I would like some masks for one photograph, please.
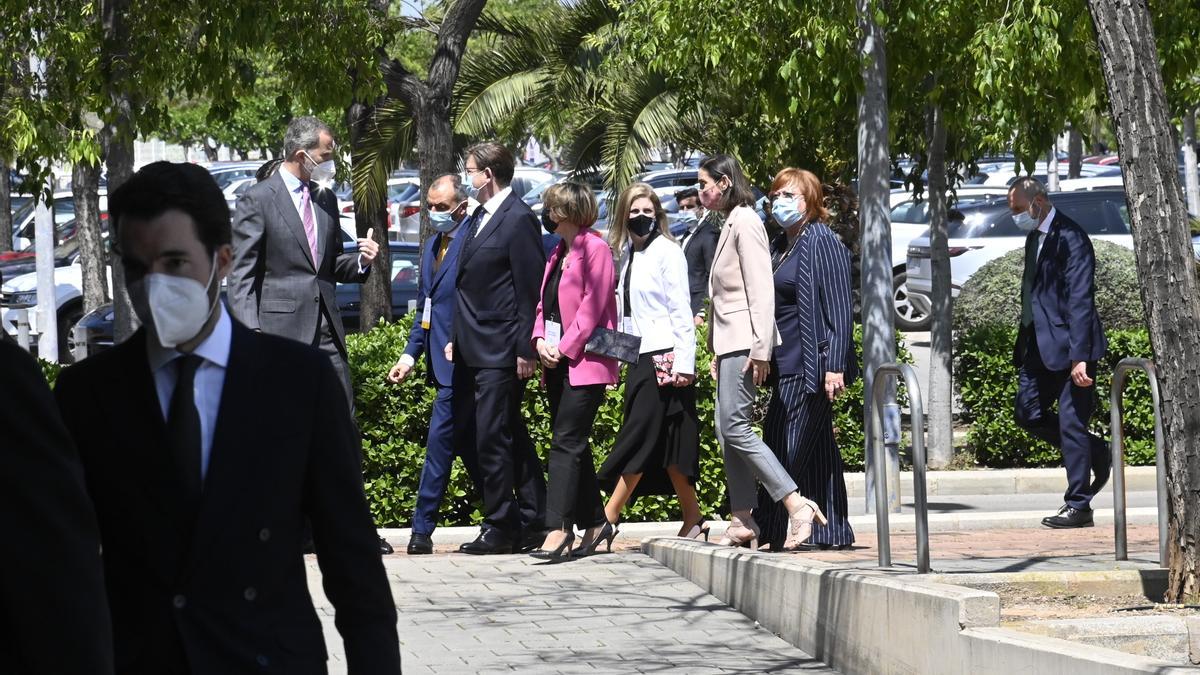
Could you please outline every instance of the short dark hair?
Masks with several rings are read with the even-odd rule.
[[[515,159],[512,153],[507,147],[495,142],[483,142],[470,146],[464,156],[474,158],[479,170],[490,169],[495,180],[504,187],[511,184],[515,170]]]
[[[284,160],[283,156],[269,160],[260,166],[255,173],[256,182],[262,182],[276,173]]]
[[[699,194],[697,189],[693,187],[687,187],[674,193],[674,198],[677,203],[690,198],[698,198]]]
[[[699,166],[715,180],[725,177],[729,179],[731,187],[723,193],[718,210],[724,213],[728,213],[738,206],[752,206],[755,201],[754,195],[736,159],[730,155],[720,154],[705,159]]]
[[[194,164],[159,161],[144,166],[111,194],[107,203],[114,241],[119,243],[120,229],[125,218],[152,219],[173,208],[189,215],[194,222],[197,236],[211,255],[218,247],[231,243],[231,229],[230,212],[222,192],[208,171]]]

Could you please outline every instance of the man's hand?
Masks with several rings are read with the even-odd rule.
[[[1095,381],[1087,374],[1087,363],[1082,361],[1075,361],[1072,366],[1071,373],[1071,379],[1076,386],[1087,388],[1093,385]]]
[[[702,314],[698,314],[694,316],[694,326],[698,327],[705,323],[705,319]]]
[[[536,348],[541,362],[544,368],[549,369],[554,369],[558,364],[561,358],[561,354],[556,347],[551,346],[543,339],[539,338],[536,343]]]
[[[453,343],[452,342],[445,344],[444,351],[444,355],[447,361],[453,363]]]
[[[399,362],[393,366],[388,375],[388,380],[394,383],[400,383],[405,379],[412,370],[411,366],[410,366],[405,363]]]
[[[755,385],[760,386],[765,383],[770,370],[770,365],[769,361],[753,359],[748,359],[742,371],[744,373],[752,369],[752,378]]]
[[[369,267],[377,256],[379,251],[379,244],[372,239],[373,232],[373,228],[369,228],[365,238],[361,238],[357,240],[360,255],[360,259],[363,267]]]
[[[519,356],[517,358],[517,374],[520,379],[527,379],[534,374],[536,366],[536,361],[531,359],[526,359]]]
[[[718,377],[718,367],[717,356],[712,356],[710,363],[710,367],[709,369],[711,378],[716,381]]]
[[[842,373],[827,372],[825,378],[825,391],[830,401],[834,401],[845,389],[844,377]]]
[[[694,382],[695,376],[691,374],[684,374],[676,373],[673,377],[673,386],[678,387],[684,387],[688,386]]]

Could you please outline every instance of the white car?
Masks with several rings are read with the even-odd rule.
[[[951,271],[952,296],[957,296],[964,284],[985,264],[1025,245],[1026,234],[1017,228],[1012,219],[1006,198],[1004,197],[960,208],[966,217],[963,223],[950,233],[948,243]],[[1106,240],[1133,250],[1125,193],[1120,188],[1051,193],[1050,200],[1058,210],[1079,224],[1093,240]],[[907,265],[907,280],[911,299],[920,311],[927,313],[931,310],[932,277],[928,232],[916,239],[909,246]]]
[[[25,250],[32,245],[34,237],[36,205],[33,200],[28,200],[12,214],[13,235],[12,244],[14,252]],[[56,229],[75,219],[75,211],[74,196],[71,191],[60,191],[53,194],[53,213]],[[100,215],[102,220],[107,217],[107,196],[106,189],[102,188],[98,191]]]
[[[54,269],[57,323],[57,331],[59,335],[59,357],[61,362],[68,363],[72,360],[71,352],[74,347],[72,336],[74,327],[84,313],[82,290],[82,267],[77,263]],[[5,282],[0,288],[0,322],[6,332],[16,338],[18,331],[18,318],[23,309],[27,315],[31,342],[35,346],[40,332],[37,317],[37,272],[15,277]],[[111,267],[106,267],[109,287],[112,288]]]
[[[1023,168],[1018,171],[1013,162],[1004,162],[995,164],[979,166],[979,175],[975,178],[984,177],[978,184],[986,186],[1009,186],[1017,177],[1025,175]],[[1117,165],[1081,164],[1081,178],[1112,177],[1120,178],[1121,168]],[[1032,176],[1045,184],[1049,173],[1048,163],[1044,160],[1035,164]],[[1062,192],[1061,181],[1068,180],[1069,168],[1069,162],[1060,160],[1058,166],[1058,172],[1060,179],[1060,190]]]

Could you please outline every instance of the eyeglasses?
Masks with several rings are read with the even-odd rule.
[[[475,174],[486,170],[486,168],[477,168],[465,167],[464,171],[467,176],[471,176]]]

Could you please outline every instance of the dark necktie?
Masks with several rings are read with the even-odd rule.
[[[203,358],[195,355],[187,355],[176,359],[177,379],[168,410],[167,435],[174,463],[179,476],[183,496],[190,508],[194,508],[201,495],[201,428],[199,415],[194,398],[194,380],[197,369],[203,362]]]
[[[1034,321],[1032,305],[1032,290],[1036,275],[1036,269],[1038,253],[1039,231],[1034,230],[1028,234],[1025,246],[1024,265],[1021,292],[1021,326],[1031,326]]]

